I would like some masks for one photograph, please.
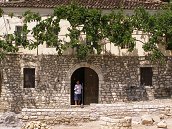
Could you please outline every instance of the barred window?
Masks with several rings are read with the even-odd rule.
[[[35,68],[24,68],[23,73],[24,71],[24,88],[35,88]]]
[[[166,36],[166,41],[167,45],[166,46],[166,50],[172,50],[172,37]]]
[[[121,49],[126,49],[130,48],[131,44],[130,43],[126,43],[121,45]]]
[[[169,44],[166,46],[166,50],[172,50],[172,43],[171,45]]]
[[[15,33],[16,35],[20,35],[22,31],[22,26],[15,26]]]

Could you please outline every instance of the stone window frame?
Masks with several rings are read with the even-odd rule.
[[[21,84],[22,88],[23,89],[36,89],[38,84],[38,65],[36,63],[32,62],[28,62],[26,63],[22,63],[21,66],[21,82],[22,86]],[[35,70],[35,87],[33,88],[24,88],[24,68],[34,68]]]
[[[153,81],[154,71],[154,67],[156,66],[152,65],[148,65],[144,64],[146,65],[139,65],[138,70],[138,83],[140,87],[141,83],[141,80],[140,82],[141,78],[141,73],[140,68],[147,67],[151,67],[152,69],[152,85],[150,86],[153,86]]]

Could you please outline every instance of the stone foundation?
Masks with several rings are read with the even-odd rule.
[[[134,117],[135,116],[141,116],[145,114],[165,114],[168,110],[172,111],[172,105],[170,104],[171,100],[169,103],[169,105],[164,105],[163,102],[156,104],[150,104],[151,102],[144,103],[145,102],[140,102],[139,104],[131,103],[125,103],[107,104],[92,104],[90,105],[90,109],[92,113],[90,115],[98,118],[106,116],[106,117],[117,118],[122,118],[126,116]],[[152,102],[153,103],[153,100]]]
[[[84,122],[91,121],[90,114],[90,110],[88,109],[82,108],[84,109],[78,108],[73,108],[69,109],[23,109],[22,112],[22,118],[23,122],[34,121],[42,121],[47,124],[50,125],[62,124],[77,125],[78,122]]]

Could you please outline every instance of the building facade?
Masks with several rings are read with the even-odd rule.
[[[62,56],[58,56],[54,48],[48,48],[45,44],[38,46],[38,49],[31,50],[20,48],[19,52],[15,54],[8,54],[1,63],[0,70],[1,76],[0,80],[1,84],[1,104],[4,108],[19,112],[23,108],[52,108],[67,107],[75,104],[73,99],[74,95],[73,89],[77,80],[80,80],[83,86],[83,104],[88,105],[92,103],[109,104],[121,101],[127,102],[128,101],[134,101],[151,100],[159,98],[164,98],[171,97],[172,87],[172,64],[171,51],[165,49],[165,47],[161,46],[162,50],[166,56],[166,63],[162,65],[153,64],[147,60],[145,56],[146,54],[142,48],[142,43],[138,42],[137,41],[135,50],[132,52],[128,52],[126,48],[117,47],[105,40],[104,48],[101,55],[90,55],[87,59],[81,60],[77,59],[74,55],[74,52],[71,48],[64,52]],[[4,2],[0,3],[0,7],[4,10],[5,14],[0,19],[2,26],[0,33],[2,36],[7,33],[13,33],[18,30],[19,30],[23,23],[22,19],[20,19],[21,14],[30,8],[33,12],[39,12],[41,16],[46,18],[48,14],[52,13],[52,9],[55,5],[68,4],[69,0],[62,3],[58,2],[43,3],[46,1],[37,1],[33,0],[33,1]],[[158,11],[161,2],[143,2],[139,1],[124,1],[124,8],[127,13],[132,13],[133,8],[142,4],[146,9],[152,13]],[[111,0],[107,3],[103,3],[98,0],[97,3],[89,2],[84,6],[92,8],[102,8],[103,12],[107,12],[114,7],[119,6],[118,2]],[[70,40],[65,37],[67,29],[70,25],[68,21],[64,20],[60,21],[61,30],[59,38],[63,40]],[[144,42],[148,41],[148,36],[142,32],[138,31],[133,32],[133,37]],[[11,12],[15,13],[15,18],[10,18],[7,14]],[[36,23],[29,23],[29,27],[32,28]],[[32,40],[32,35],[29,36]]]

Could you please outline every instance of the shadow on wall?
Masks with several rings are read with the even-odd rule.
[[[25,62],[31,62],[29,61],[35,62],[37,61],[37,57],[35,57],[31,58],[31,56],[21,55],[13,54],[15,55],[10,54],[3,60],[5,65],[3,67],[3,84],[5,92],[4,94],[3,92],[3,98],[8,104],[8,110],[9,110],[16,113],[20,113],[23,107],[24,108],[38,108],[37,102],[39,102],[39,101],[35,95],[39,94],[36,88],[23,88],[23,73],[21,73],[22,69],[20,60],[25,60]],[[30,68],[32,66],[28,66],[27,64],[26,68]]]
[[[154,97],[157,99],[164,99],[171,98],[172,94],[172,87],[162,87],[160,88],[156,88],[155,90]]]
[[[38,56],[23,55],[9,55],[9,57],[5,60],[4,65],[5,63],[3,70],[5,75],[3,83],[5,91],[5,93],[3,93],[3,99],[8,102],[9,108],[7,108],[14,112],[19,112],[24,108],[54,108],[68,106],[70,95],[70,83],[68,83],[64,80],[67,78],[66,69],[68,69],[69,62],[73,62],[72,58],[68,56],[64,57],[64,56],[59,57],[57,56],[43,56],[40,60]],[[35,76],[35,80],[37,81],[35,88],[23,88],[22,81],[23,83],[23,77],[21,71],[22,71],[21,60],[27,65],[27,62],[37,62],[41,63],[37,66],[36,65],[37,72]],[[26,66],[24,65],[25,68],[29,67],[30,68],[32,66]],[[66,64],[67,65],[62,65],[62,64]]]
[[[157,68],[157,73],[158,74],[154,75],[154,79],[157,80],[154,85],[155,85],[154,88],[154,97],[157,99],[171,98],[172,96],[172,57],[170,56],[166,58],[166,62],[164,62],[164,64],[159,65]]]
[[[19,113],[24,106],[24,98],[23,91],[21,87],[20,72],[21,71],[19,62],[15,60],[17,59],[15,58],[19,58],[15,55],[11,55],[11,57],[7,57],[3,60],[3,64],[6,64],[4,65],[3,66],[3,78],[2,82],[3,90],[5,90],[4,94],[2,91],[2,96],[1,96],[5,104],[6,101],[8,107],[6,107],[8,111],[9,110],[18,113]]]
[[[126,93],[126,100],[129,101],[144,101],[148,100],[148,95],[144,86],[140,85],[141,86],[130,86],[124,87],[123,91],[124,93],[125,95]]]
[[[104,77],[105,84],[101,87],[103,87],[102,91],[104,95],[102,95],[103,101],[104,99],[106,103],[113,103],[117,101],[139,101],[148,100],[148,95],[144,86],[141,86],[139,80],[138,81],[139,75],[138,70],[139,62],[139,58],[137,57],[132,57],[128,58],[128,56],[126,56],[122,57],[114,58],[114,60],[110,65],[106,65]]]

